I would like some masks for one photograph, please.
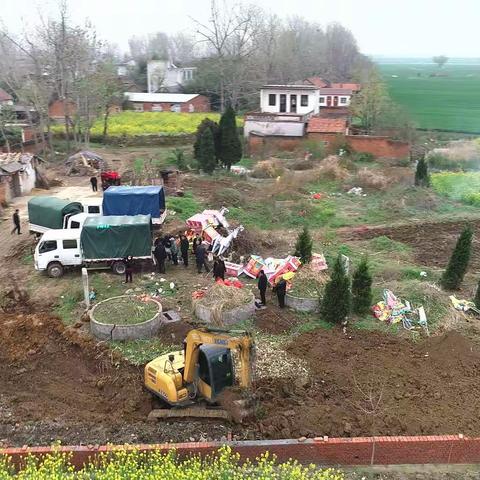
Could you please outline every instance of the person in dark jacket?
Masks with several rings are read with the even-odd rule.
[[[161,241],[159,242],[158,242],[154,250],[154,255],[156,260],[157,266],[159,273],[164,274],[165,274],[165,261],[167,257],[167,253],[163,243]]]
[[[281,277],[279,281],[276,284],[276,288],[275,288],[279,305],[279,307],[283,309],[285,306],[285,299],[287,284],[286,280],[282,277]]]
[[[194,255],[196,255],[196,251],[198,246],[202,243],[202,241],[201,237],[197,235],[194,239],[192,243],[192,250]]]
[[[219,279],[225,280],[225,275],[226,267],[224,261],[219,257],[218,256],[215,260],[213,268],[213,274],[215,281]]]
[[[178,265],[178,247],[176,241],[174,237],[171,237],[170,240],[170,245],[171,259],[174,265]]]
[[[257,285],[260,293],[260,296],[262,305],[266,305],[266,292],[268,284],[267,276],[263,270],[262,269],[259,273]]]
[[[196,247],[196,252],[195,254],[198,273],[202,273],[202,267],[205,267],[205,271],[208,273],[210,269],[207,263],[207,252],[206,245],[203,243],[199,243],[201,244]]]
[[[170,236],[166,234],[162,241],[163,245],[164,245],[167,256],[167,257],[170,261],[172,259],[171,252],[171,243]]]
[[[96,177],[94,176],[93,175],[90,179],[91,187],[92,185],[92,190],[93,192],[97,192],[98,190],[98,181]]]
[[[180,250],[184,266],[188,268],[188,260],[189,242],[185,235],[180,235]]]
[[[133,257],[131,256],[127,256],[123,261],[125,265],[125,283],[132,283],[133,279],[132,280],[133,266]]]
[[[16,209],[12,217],[14,227],[12,231],[11,230],[11,234],[14,234],[16,231],[19,236],[21,233],[20,229],[21,227],[20,218],[18,209]]]

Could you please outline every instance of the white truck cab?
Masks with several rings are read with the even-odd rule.
[[[63,275],[63,265],[75,266],[82,264],[82,258],[80,244],[80,235],[81,229],[71,228],[73,229],[50,229],[45,232],[36,246],[34,255],[35,263],[35,269],[41,271],[47,271],[48,275],[52,277],[59,277]]]
[[[80,200],[83,207],[83,212],[92,216],[96,215],[99,216],[103,214],[103,206],[102,208],[103,197],[91,197],[93,198],[88,198]]]
[[[71,216],[66,219],[65,229],[76,229],[81,230],[86,219],[87,218],[93,215],[86,213],[80,213]]]

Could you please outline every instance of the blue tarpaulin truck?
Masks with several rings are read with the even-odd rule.
[[[114,215],[126,216],[141,215],[150,215],[153,224],[161,224],[165,219],[167,211],[166,210],[164,190],[162,186],[111,186],[104,192],[103,203],[103,215],[107,216]]]

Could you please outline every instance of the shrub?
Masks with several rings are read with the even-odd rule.
[[[375,160],[375,156],[373,154],[364,152],[357,152],[352,155],[352,160],[358,162],[365,162],[365,163],[374,161]]]
[[[414,182],[416,186],[425,187],[430,187],[430,175],[429,175],[427,162],[426,162],[424,157],[421,157],[417,164],[415,175],[415,182]]]
[[[196,137],[193,148],[195,159],[197,156],[197,154],[201,140],[202,135],[206,128],[210,129],[213,137],[215,148],[215,156],[217,161],[220,154],[220,129],[218,123],[217,123],[209,118],[205,118],[198,126],[196,133]]]
[[[306,140],[302,142],[303,151],[308,151],[311,155],[311,160],[320,160],[325,158],[325,146],[323,142],[312,140]]]
[[[341,256],[338,254],[330,280],[326,285],[321,305],[321,313],[322,319],[330,323],[343,323],[349,314],[351,306],[351,302],[350,281],[345,271]]]
[[[215,148],[213,136],[212,132],[210,128],[206,128],[200,135],[196,150],[195,157],[201,169],[208,174],[212,174],[214,170],[216,165]]]
[[[312,257],[312,250],[313,242],[309,232],[307,226],[304,226],[303,230],[298,235],[295,247],[295,256],[299,257],[303,265],[309,263]]]
[[[459,288],[467,269],[471,254],[471,251],[473,232],[470,226],[467,226],[462,232],[458,239],[447,267],[442,277],[441,282],[443,287],[451,290]]]
[[[355,179],[355,186],[359,186],[365,188],[382,191],[388,187],[389,183],[388,179],[382,174],[378,172],[364,168],[358,172]]]
[[[337,156],[331,155],[326,158],[321,162],[321,166],[318,170],[318,177],[322,179],[335,180],[346,180],[350,175],[347,169],[341,166],[339,158]]]
[[[239,135],[236,122],[236,116],[235,112],[231,106],[228,106],[226,110],[222,115],[219,124],[220,134],[219,149],[219,153],[218,157],[224,166],[228,169],[234,164],[240,161],[242,157],[242,144]]]
[[[352,286],[352,308],[354,312],[360,315],[367,313],[372,305],[372,277],[370,273],[367,258],[363,257],[359,265],[353,275]]]
[[[185,149],[178,148],[174,148],[176,149],[171,150],[167,158],[167,161],[171,164],[175,165],[179,170],[186,170],[188,166],[187,158]]]

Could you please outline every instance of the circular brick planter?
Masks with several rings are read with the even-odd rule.
[[[156,335],[159,331],[163,322],[162,307],[161,303],[152,298],[147,301],[154,303],[158,306],[158,312],[150,319],[140,323],[127,325],[111,323],[101,323],[95,319],[95,309],[100,305],[117,298],[130,297],[127,295],[112,297],[102,301],[95,305],[89,312],[90,320],[90,329],[92,334],[97,338],[103,340],[111,340],[115,341],[141,339],[147,339]]]
[[[320,303],[319,298],[309,298],[297,297],[287,293],[286,296],[286,302],[285,300],[286,305],[294,310],[302,312],[318,312],[320,307]]]
[[[220,317],[220,322],[224,325],[231,325],[241,321],[247,320],[253,316],[255,312],[255,298],[252,293],[251,299],[248,303],[229,310],[222,311]],[[212,309],[204,306],[199,303],[196,303],[194,311],[197,318],[203,322],[208,323],[212,323]]]

